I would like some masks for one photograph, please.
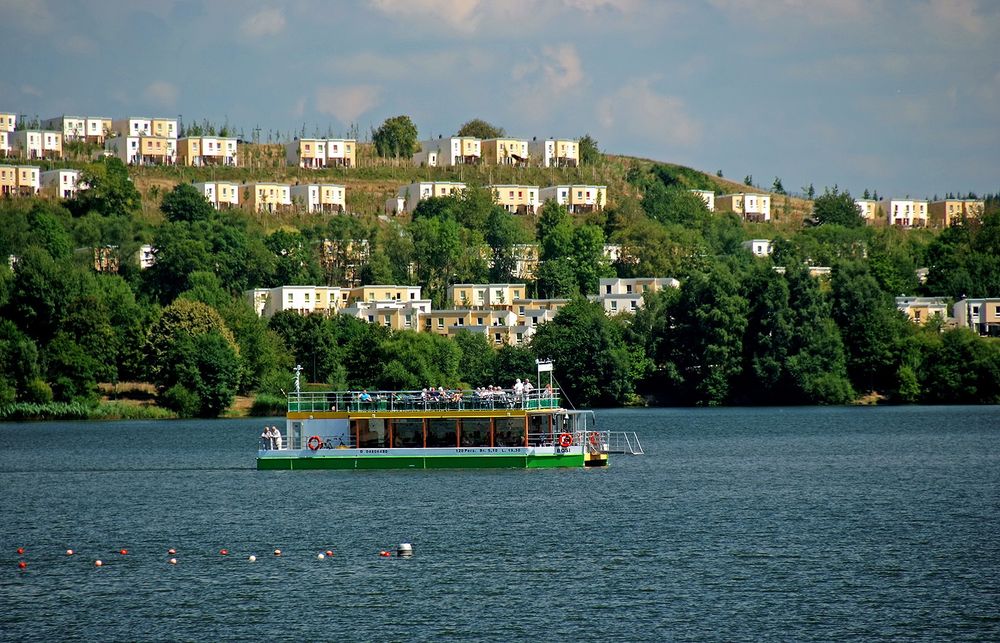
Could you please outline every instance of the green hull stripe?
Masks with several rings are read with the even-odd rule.
[[[510,468],[561,468],[584,467],[583,454],[569,455],[537,456],[529,455],[493,456],[405,456],[353,457],[324,457],[320,456],[299,458],[266,457],[257,459],[257,470],[298,470],[313,469],[336,470],[371,469],[409,469]]]

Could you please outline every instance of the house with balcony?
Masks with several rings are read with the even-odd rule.
[[[211,136],[193,136],[177,139],[177,161],[178,165],[199,167],[206,166],[229,166],[233,167],[237,165],[237,151],[238,147],[236,138]]]
[[[743,242],[743,247],[748,249],[756,257],[766,257],[771,255],[773,251],[773,244],[771,240],[767,239],[754,239]]]
[[[934,225],[940,227],[948,227],[957,222],[981,218],[985,205],[984,200],[972,199],[945,199],[928,203],[928,216]]]
[[[18,130],[10,133],[10,139],[13,155],[29,160],[57,160],[63,158],[63,152],[62,148],[63,140],[61,132],[48,130]]]
[[[886,213],[890,225],[905,227],[926,227],[928,222],[928,202],[924,200],[904,198],[906,199],[891,199],[883,209]]]
[[[494,138],[481,140],[481,155],[483,163],[487,165],[508,166],[527,166],[529,159],[528,143],[527,139],[505,138]]]
[[[385,213],[391,215],[398,215],[412,212],[422,200],[434,197],[445,197],[455,195],[466,189],[466,184],[461,182],[443,181],[427,181],[410,184],[399,188],[396,196],[386,200]]]
[[[560,205],[564,205],[571,214],[580,214],[603,210],[606,205],[606,186],[600,185],[558,185],[541,188],[539,196],[543,204],[549,200],[553,200]]]
[[[32,196],[38,193],[40,188],[40,168],[35,166],[22,166],[0,165],[0,196]]]
[[[953,309],[953,317],[957,326],[969,328],[983,336],[1000,337],[1000,297],[993,298],[966,298],[955,302]]]
[[[488,187],[492,193],[496,203],[512,214],[521,215],[535,215],[540,205],[540,190],[538,186],[522,185],[492,185]]]
[[[422,327],[422,317],[431,311],[431,300],[396,300],[356,301],[341,310],[340,314],[353,317],[397,331],[407,330],[420,331]]]
[[[346,188],[342,185],[326,183],[314,184],[296,185],[291,187],[291,195],[293,203],[309,212],[341,213],[345,211],[346,205]]]
[[[333,315],[342,307],[342,289],[338,287],[322,286],[280,286],[275,288],[258,288],[246,291],[244,296],[259,316],[269,318],[279,312],[289,310],[303,315],[316,314]]]
[[[903,313],[914,323],[919,325],[927,323],[933,316],[937,315],[943,320],[948,320],[948,306],[946,298],[938,297],[920,297],[903,296],[895,298],[896,308]]]
[[[489,341],[495,345],[514,345],[527,341],[526,327],[518,323],[517,314],[511,310],[467,309],[461,308],[457,309],[430,310],[423,316],[423,331],[447,337],[453,337],[459,332],[464,330],[485,335]]]
[[[715,195],[714,191],[708,190],[691,189],[690,192],[700,197],[703,201],[708,211],[713,213],[715,210]]]
[[[233,182],[220,181],[222,182],[200,182],[192,184],[213,206],[217,210],[224,210],[239,206],[240,184]]]
[[[770,195],[759,193],[745,193],[723,194],[715,198],[715,209],[720,212],[730,211],[738,215],[746,221],[751,222],[768,222],[771,217],[770,204]]]
[[[239,202],[241,206],[252,212],[259,212],[276,213],[290,211],[293,206],[291,199],[290,185],[282,183],[270,182],[256,182],[252,183],[246,183],[239,186]]]
[[[150,136],[119,136],[105,139],[105,152],[119,159],[127,165],[173,165],[176,161],[176,139]]]
[[[680,288],[680,282],[673,278],[601,278],[599,284],[599,294],[590,298],[602,304],[606,314],[613,315],[624,312],[633,313],[643,306],[643,298],[646,293],[659,291],[669,288]]]
[[[107,137],[114,133],[113,123],[112,119],[104,117],[91,117],[62,115],[44,120],[41,124],[44,129],[62,132],[64,142],[78,141],[101,145]]]
[[[450,167],[460,165],[468,165],[480,163],[482,156],[481,140],[474,137],[453,136],[446,138],[431,139],[420,143],[421,149],[413,155],[412,160],[415,165],[424,165],[428,167]]]
[[[454,307],[472,309],[513,309],[514,301],[522,299],[527,295],[526,285],[522,283],[515,283],[511,284],[455,284],[447,288],[447,302]]]
[[[286,162],[290,165],[304,168],[317,169],[336,166],[349,167],[355,167],[356,141],[352,139],[302,138],[288,142],[284,145],[286,154]]]
[[[67,199],[74,198],[77,194],[79,189],[85,188],[86,184],[80,185],[80,171],[71,169],[59,169],[41,172],[40,179],[41,190],[58,198]]]
[[[565,298],[526,298],[514,300],[513,310],[518,316],[519,323],[528,325],[541,323],[550,320],[555,317],[559,310],[570,303],[571,299]],[[531,317],[537,318],[532,321]]]
[[[546,140],[533,140],[529,145],[528,149],[529,155],[533,162],[543,167],[577,167],[579,163],[579,141],[572,139],[555,139],[551,138]]]
[[[363,285],[346,291],[346,301],[348,305],[360,302],[388,302],[392,301],[401,302],[413,302],[421,300],[421,288],[417,286],[391,285]]]
[[[860,217],[868,224],[874,223],[882,217],[880,202],[870,199],[856,199],[854,203],[858,210]]]

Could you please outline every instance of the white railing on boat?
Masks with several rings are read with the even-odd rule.
[[[522,409],[527,410],[556,409],[560,407],[559,389],[533,389],[526,393],[517,393],[512,389],[476,390],[454,390],[438,391],[429,389],[409,391],[328,391],[322,392],[306,391],[288,394],[288,412],[335,412],[368,411],[402,412],[413,411]]]
[[[644,451],[636,432],[614,431],[605,432],[606,438],[604,453],[638,455],[644,455]]]

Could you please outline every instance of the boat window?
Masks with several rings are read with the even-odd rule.
[[[392,446],[395,448],[419,448],[423,447],[423,419],[401,419],[393,422],[392,427]]]
[[[461,421],[461,426],[460,443],[462,447],[491,447],[490,434],[490,418],[466,418]]]
[[[457,447],[457,423],[455,419],[442,418],[428,419],[427,436],[426,446],[430,448],[439,447]]]
[[[388,441],[388,434],[386,428],[384,419],[363,419],[352,421],[352,431],[357,437],[359,448],[386,448],[389,446]]]
[[[500,447],[515,447],[524,446],[525,423],[524,418],[505,417],[496,419],[494,431],[494,438],[495,446]]]
[[[552,437],[548,414],[535,414],[529,416],[529,443],[535,445],[542,444],[549,445],[554,443]]]

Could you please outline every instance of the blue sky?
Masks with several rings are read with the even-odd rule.
[[[857,194],[869,187],[884,195],[921,197],[953,191],[1000,192],[1000,2],[989,0],[658,0],[370,0],[353,2],[218,0],[209,2],[154,0],[0,0],[0,42],[5,42],[9,72],[0,76],[0,110],[44,118],[60,115],[182,115],[184,120],[227,121],[248,138],[260,126],[262,138],[296,132],[347,134],[354,123],[363,135],[390,115],[410,114],[424,138],[453,133],[466,119],[481,117],[522,138],[593,135],[604,151],[679,163],[739,180],[748,174],[765,187],[778,175],[788,190],[837,184]]]

